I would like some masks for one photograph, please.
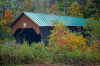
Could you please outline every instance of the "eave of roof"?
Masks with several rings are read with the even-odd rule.
[[[13,24],[25,13],[21,13],[21,15],[17,18],[15,20],[10,26],[11,28]]]

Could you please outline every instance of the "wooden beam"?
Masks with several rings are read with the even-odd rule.
[[[18,35],[18,36],[23,32],[25,28],[23,28]]]

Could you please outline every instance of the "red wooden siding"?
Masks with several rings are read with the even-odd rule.
[[[14,34],[17,29],[20,28],[34,28],[34,29],[38,35],[39,34],[40,34],[39,30],[39,26],[29,18],[25,15],[24,14],[12,25],[11,29],[12,27],[12,34]],[[23,27],[23,23],[26,23],[26,27]]]

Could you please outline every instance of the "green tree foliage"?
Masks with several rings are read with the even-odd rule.
[[[86,18],[92,17],[90,16],[93,14],[95,14],[96,10],[96,9],[94,5],[90,3],[87,3],[84,8],[83,13],[85,15],[82,15]]]
[[[92,19],[89,19],[85,21],[86,25],[86,26],[83,27],[86,29],[86,33],[91,35],[91,38],[98,38],[100,41],[100,17],[99,20],[95,21],[97,20],[94,20],[94,18],[90,18]]]
[[[12,36],[11,32],[10,27],[9,27],[12,21],[13,21],[12,10],[8,10],[4,12],[4,16],[1,16],[0,23],[0,40],[4,40],[2,41],[7,40],[11,40],[12,38]],[[0,41],[0,43],[1,43],[1,42]]]
[[[4,10],[3,10],[5,5],[7,2],[7,0],[0,0],[0,16],[1,16]]]
[[[32,3],[34,3],[30,1],[32,0],[24,0],[23,4],[22,5],[22,10],[26,11],[30,11],[32,7]]]
[[[65,15],[64,10],[64,4],[63,0],[62,0],[58,2],[58,8],[59,12],[58,10],[59,14],[60,15]]]
[[[3,30],[3,27],[0,27],[0,40],[4,41],[5,40],[12,40],[14,38],[11,33],[12,32],[7,32]]]
[[[83,17],[82,10],[81,11],[82,7],[81,5],[77,3],[73,3],[70,8],[69,12],[69,16],[76,17],[81,17],[82,18]]]
[[[57,15],[61,15],[66,16],[67,12],[69,15],[70,16],[74,16],[75,14],[75,17],[82,17],[83,15],[83,18],[90,18],[92,15],[92,17],[96,17],[100,15],[100,8],[99,10],[100,6],[100,0],[0,0],[0,7],[2,7],[0,10],[1,11],[0,14],[2,14],[3,10],[3,6],[4,6],[8,9],[13,10],[13,12],[15,16],[15,18],[19,16],[19,14],[23,12],[24,11],[36,12],[41,13],[46,13],[53,14],[52,12],[50,13],[49,10],[53,10],[52,6],[56,5],[56,9],[55,9],[56,11],[54,12],[57,12]],[[72,3],[75,3],[76,1],[77,3],[76,5]]]
[[[0,5],[5,5],[3,4],[7,3],[7,0],[0,0]]]
[[[99,16],[100,14],[100,8],[99,10],[100,6],[100,1],[98,0],[87,0],[87,1],[84,7],[83,6],[83,10],[82,10],[84,18],[86,18],[95,17],[95,18]]]
[[[88,37],[86,38],[90,40],[86,42],[89,42],[89,44],[94,44],[92,43],[100,40],[100,8],[99,10],[100,6],[100,1],[98,0],[87,0],[87,2],[83,9],[83,16],[84,18],[88,18],[89,19],[85,21],[86,26],[84,26],[84,29],[86,29],[86,34],[90,34],[91,37],[90,38]],[[100,43],[99,42],[99,44],[100,44]]]

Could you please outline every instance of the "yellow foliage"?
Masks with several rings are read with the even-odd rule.
[[[51,48],[52,49],[56,47],[58,47],[60,49],[64,48],[68,51],[72,51],[77,49],[81,49],[81,51],[87,51],[87,49],[90,50],[91,48],[91,51],[100,51],[100,41],[96,41],[94,40],[92,41],[93,45],[89,46],[87,46],[86,42],[86,38],[85,38],[82,36],[77,36],[73,33],[69,32],[69,30],[65,28],[67,27],[63,25],[57,25],[59,26],[55,26],[54,30],[52,30],[52,34],[50,35],[50,39],[49,44],[53,47],[49,47],[49,50]]]
[[[56,5],[52,5],[51,8],[51,10],[50,8],[48,13],[51,14],[57,15],[57,6]]]
[[[5,14],[4,12],[4,17],[0,17],[3,19],[0,21],[0,26],[1,24],[4,28],[3,29],[8,32],[10,31],[9,28],[9,27],[11,23],[11,21],[12,23],[14,19],[12,14],[12,10],[6,10]]]
[[[77,49],[78,47],[82,47],[80,48],[85,49],[86,45],[85,39],[86,41],[86,39],[82,37],[84,36],[78,36],[74,35],[72,36],[69,32],[69,31],[65,29],[67,28],[63,25],[61,26],[56,26],[53,31],[54,31],[53,34],[54,37],[49,41],[54,42],[52,41],[57,42],[57,45],[53,46],[56,47],[60,47],[58,48],[66,46],[66,50],[72,50],[70,51]]]
[[[92,51],[100,51],[100,41],[98,39],[97,41],[93,40],[93,42],[92,40],[93,44],[90,48],[94,50]]]
[[[81,8],[82,9],[81,5],[77,3],[73,3],[71,7],[70,8],[69,12],[70,12],[69,16],[77,17],[81,17],[82,19],[83,15],[81,12]]]
[[[5,41],[6,40],[0,40],[0,44]]]

